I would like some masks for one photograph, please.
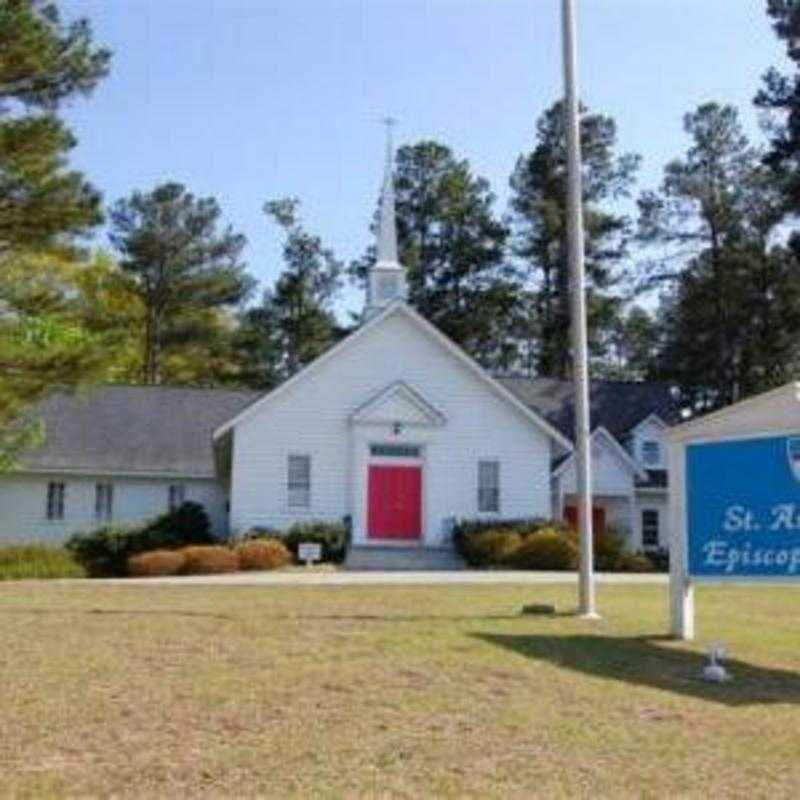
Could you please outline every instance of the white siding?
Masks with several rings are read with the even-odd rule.
[[[548,515],[550,507],[549,481],[551,448],[549,437],[451,354],[425,330],[402,314],[393,314],[357,341],[236,426],[234,434],[231,527],[236,533],[258,524],[284,528],[302,519],[337,519],[352,514],[355,541],[361,541],[364,533],[366,466],[369,443],[390,441],[421,445],[423,453],[423,503],[424,537],[427,544],[440,544],[444,519],[450,516],[477,516],[477,462],[483,458],[501,461],[501,516]],[[395,381],[405,381],[446,416],[445,425],[428,427],[408,425],[396,436],[389,425],[352,425],[349,414]],[[286,464],[290,453],[308,453],[311,457],[311,507],[305,511],[287,507]]]
[[[167,510],[168,486],[173,483],[183,483],[186,488],[185,499],[200,503],[204,506],[211,520],[213,531],[224,535],[226,526],[225,496],[220,486],[214,480],[118,477],[54,474],[16,474],[0,476],[0,541],[60,541],[76,531],[90,529],[105,523],[95,520],[95,485],[98,481],[112,482],[114,486],[113,516],[111,521],[115,523],[132,523],[157,516]],[[63,520],[47,520],[46,515],[47,484],[53,480],[65,483],[65,511]]]
[[[632,496],[634,489],[634,475],[630,464],[625,462],[607,443],[604,437],[594,436],[592,443],[592,491],[598,495],[617,495]],[[561,486],[563,494],[574,494],[576,490],[576,483],[574,459],[570,459],[569,464],[560,475]]]
[[[632,454],[639,464],[648,469],[667,469],[667,447],[665,434],[666,428],[653,419],[647,419],[635,429],[632,439]],[[643,454],[643,446],[646,441],[656,441],[659,445],[660,457],[657,463],[646,463]]]

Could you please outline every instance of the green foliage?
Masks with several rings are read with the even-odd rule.
[[[330,249],[324,247],[320,238],[305,230],[298,219],[299,202],[295,199],[287,198],[266,202],[264,212],[276,221],[284,233],[283,256],[285,267],[274,286],[264,292],[261,304],[244,313],[234,342],[242,365],[242,378],[247,384],[256,388],[269,388],[292,375],[316,358],[334,343],[339,334],[331,305],[340,288],[341,264]]]
[[[500,370],[509,368],[517,355],[510,324],[518,297],[516,275],[506,259],[507,228],[494,212],[495,197],[485,179],[474,174],[467,160],[457,158],[447,146],[435,141],[424,141],[398,148],[396,159],[395,181],[397,226],[400,262],[407,268],[410,303],[423,315],[486,367]],[[375,248],[371,247],[364,256],[350,267],[351,275],[362,284],[376,256]]]
[[[204,509],[199,504],[187,502],[173,512],[169,512],[142,526],[107,525],[86,533],[78,533],[68,539],[65,546],[92,577],[119,577],[127,575],[129,557],[148,551],[163,549],[175,549],[191,544],[210,544],[215,540],[210,532],[210,524]]]
[[[84,570],[65,548],[49,545],[27,544],[0,546],[0,580],[79,578],[86,576]]]
[[[147,545],[136,547],[137,543],[141,537],[141,531],[122,526],[107,525],[86,533],[73,534],[65,543],[65,547],[73,557],[86,571],[90,577],[121,577],[127,574],[127,563],[130,556],[149,549]]]
[[[111,210],[111,240],[122,256],[121,268],[129,274],[145,308],[142,381],[147,384],[158,383],[162,380],[162,352],[166,346],[195,341],[210,331],[201,323],[207,310],[235,306],[250,293],[253,283],[239,260],[246,239],[228,227],[218,231],[221,213],[215,198],[195,198],[182,184],[165,183],[148,192],[134,191],[129,198],[119,200]]]
[[[531,570],[553,570],[558,571],[575,569],[578,561],[578,549],[573,541],[560,530],[549,528],[544,528],[523,539],[520,544],[507,558],[506,563],[513,568]]]
[[[540,518],[521,518],[504,520],[470,519],[457,520],[453,530],[453,542],[456,549],[468,565],[475,567],[498,566],[512,566],[514,555],[524,541],[542,530],[558,529],[565,537],[568,529],[560,524]]]
[[[599,571],[626,571],[627,560],[634,555],[627,550],[623,535],[612,527],[608,527],[603,530],[594,530],[593,537],[594,568]],[[570,537],[574,544],[577,552],[579,545],[579,537],[577,532],[570,530]]]
[[[459,553],[470,567],[540,570],[571,570],[577,568],[579,556],[579,542],[577,533],[561,523],[537,519],[499,521],[477,520],[459,521],[454,532],[454,542]],[[613,529],[594,532],[594,566],[597,571],[637,572],[652,571],[653,565],[646,555],[633,553],[626,549],[624,537]]]
[[[33,293],[22,262],[28,253],[44,251],[62,258],[71,248],[73,238],[101,222],[100,196],[78,172],[67,170],[65,157],[76,144],[71,132],[54,116],[60,103],[77,93],[89,94],[108,69],[109,52],[92,46],[90,26],[83,19],[63,24],[56,4],[39,0],[0,0],[0,209],[0,439],[0,469],[9,468],[20,449],[30,444],[37,434],[36,422],[23,415],[54,383],[73,385],[92,378],[97,367],[97,350],[82,327],[45,302],[46,296]]]
[[[12,98],[29,106],[52,109],[61,101],[77,93],[89,94],[107,73],[110,56],[109,50],[93,48],[90,24],[83,18],[64,24],[56,3],[43,0],[1,0],[0,5],[0,100],[4,104]]]
[[[545,111],[536,124],[536,142],[532,151],[519,157],[510,181],[512,191],[511,206],[514,213],[514,251],[524,270],[528,299],[518,321],[518,335],[523,344],[523,364],[529,373],[566,378],[570,369],[569,327],[570,323],[566,225],[566,141],[563,103],[557,102]],[[619,318],[621,298],[614,290],[621,277],[620,267],[626,257],[632,234],[629,218],[613,210],[614,201],[629,195],[640,161],[639,157],[631,154],[616,156],[616,126],[613,119],[581,109],[581,134],[584,183],[585,257],[591,354],[596,362],[602,363],[610,347],[609,338]]]
[[[800,81],[797,76],[800,65],[800,7],[795,0],[767,0],[767,12],[773,23],[773,28],[779,39],[785,43],[787,55],[794,65],[793,74],[784,74],[775,68],[770,68],[764,76],[762,86],[755,98],[755,105],[768,114],[764,126],[770,135],[770,148],[765,160],[784,190],[786,212],[795,214],[800,206]]]
[[[187,501],[174,510],[167,512],[153,520],[142,529],[142,533],[153,538],[164,537],[165,541],[164,546],[168,546],[172,538],[178,543],[212,543],[215,539],[211,533],[210,521],[202,505],[195,502]]]
[[[467,564],[478,567],[496,563],[492,555],[494,548],[499,551],[509,549],[501,540],[503,535],[509,535],[510,539],[527,536],[544,527],[551,525],[549,521],[539,518],[519,518],[498,520],[475,518],[477,519],[460,519],[456,521],[452,533],[454,547]],[[483,540],[482,534],[492,534]]]
[[[512,529],[487,529],[480,532],[468,535],[463,538],[462,554],[469,565],[474,567],[493,566],[504,566],[509,564],[513,556],[523,543],[523,534]]]
[[[762,161],[762,154],[749,144],[734,108],[707,102],[685,117],[684,124],[691,143],[684,158],[668,163],[660,192],[642,195],[640,226],[644,240],[659,245],[669,258],[666,269],[662,258],[648,274],[656,281],[670,281],[676,291],[663,297],[658,316],[658,342],[650,377],[670,381],[681,389],[685,404],[697,411],[711,410],[789,380],[794,371],[800,327],[800,242],[790,239],[788,246],[772,245],[771,236],[783,215],[780,187]]]
[[[347,530],[344,524],[340,523],[321,521],[295,523],[281,538],[296,560],[300,543],[316,543],[322,545],[322,561],[338,563],[343,561],[346,554]]]

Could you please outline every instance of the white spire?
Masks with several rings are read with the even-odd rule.
[[[377,247],[377,263],[383,265],[398,265],[398,255],[395,210],[395,203],[393,169],[393,158],[394,154],[393,145],[392,129],[396,122],[393,118],[388,117],[383,120],[386,127],[386,143],[385,166],[380,205],[380,214]]]
[[[386,147],[385,168],[380,200],[376,261],[369,270],[367,285],[367,298],[363,318],[368,319],[394,301],[407,298],[407,288],[405,270],[398,260],[398,247],[396,227],[394,182],[393,173],[393,154],[392,128],[396,122],[393,118],[387,118],[383,121],[386,126]]]

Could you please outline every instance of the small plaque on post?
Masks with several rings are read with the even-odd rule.
[[[318,543],[313,543],[305,542],[298,545],[298,560],[307,566],[311,566],[315,561],[321,561],[322,557],[322,546]]]

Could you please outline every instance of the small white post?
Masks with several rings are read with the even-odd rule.
[[[672,637],[688,641],[694,640],[695,633],[694,587],[688,575],[688,562],[686,526],[685,469],[685,445],[681,442],[671,442],[669,450],[670,466],[669,476],[670,492],[670,568],[669,583],[670,629]]]

